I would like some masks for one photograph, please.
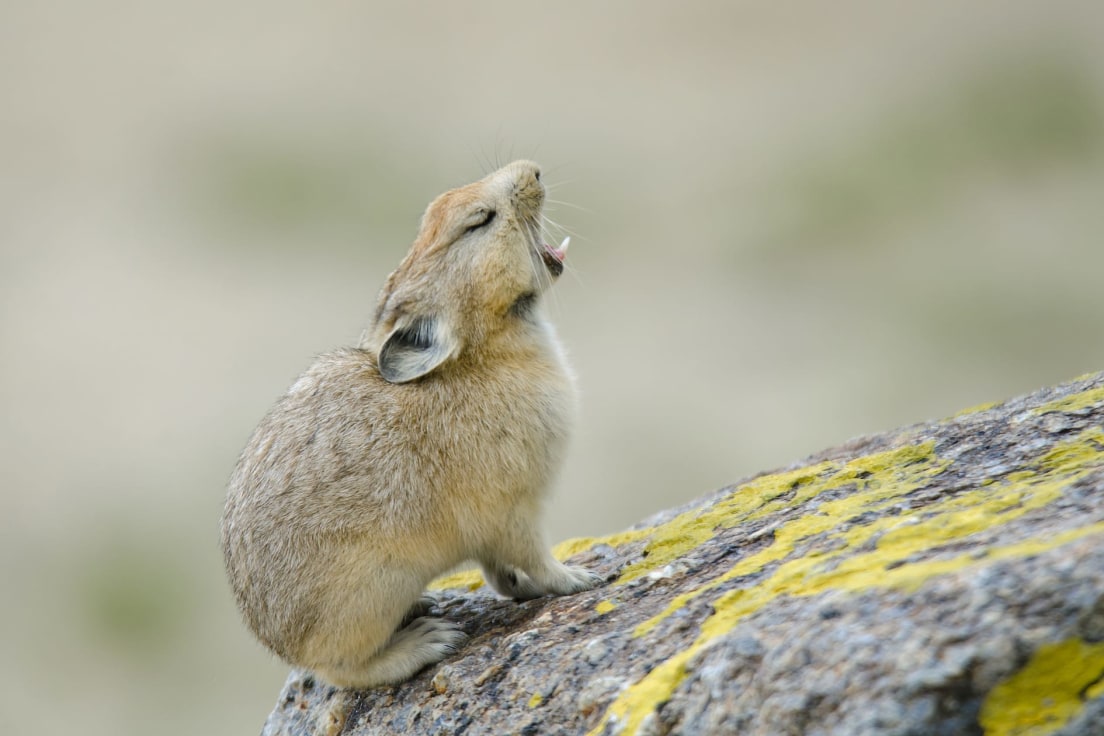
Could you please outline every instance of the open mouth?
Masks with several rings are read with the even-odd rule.
[[[570,242],[570,237],[565,237],[563,241],[558,248],[545,243],[541,243],[541,257],[546,266],[553,277],[559,277],[562,273],[564,269],[564,262]]]

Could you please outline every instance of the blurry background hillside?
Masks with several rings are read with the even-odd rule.
[[[4,731],[11,732],[105,734],[256,734],[286,672],[241,627],[224,582],[216,538],[225,480],[253,425],[317,352],[358,338],[378,289],[413,237],[421,211],[433,196],[519,156],[540,160],[553,190],[553,218],[578,235],[551,307],[581,379],[583,412],[573,451],[547,520],[551,539],[616,531],[652,512],[862,433],[933,418],[1104,367],[1104,4],[1097,2],[770,3],[766,2],[470,4],[204,2],[63,2],[0,6],[0,465]]]

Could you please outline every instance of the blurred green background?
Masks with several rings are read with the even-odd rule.
[[[0,281],[3,619],[2,693],[6,733],[255,734],[276,697],[285,673],[240,625],[223,577],[216,535],[226,477],[254,424],[317,352],[357,339],[384,278],[405,252],[428,200],[515,157],[535,157],[554,188],[551,217],[578,234],[551,308],[581,379],[583,412],[572,453],[546,524],[552,540],[616,531],[655,511],[857,435],[936,417],[1104,368],[1104,4],[1097,2],[631,2],[483,3],[81,2],[62,0],[0,7]]]

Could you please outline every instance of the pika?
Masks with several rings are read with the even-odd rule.
[[[262,643],[283,659],[339,687],[360,689],[400,682],[457,650],[465,636],[454,623],[426,615],[434,601],[424,591],[430,580],[466,561],[477,561],[494,591],[515,599],[569,594],[595,587],[602,579],[590,570],[563,565],[550,554],[539,527],[542,504],[564,455],[577,403],[572,378],[541,299],[562,272],[567,243],[553,248],[540,238],[545,191],[537,164],[518,160],[474,183],[444,193],[428,206],[412,248],[382,287],[372,323],[357,346],[323,354],[291,387],[255,429],[231,476],[221,527],[221,542],[228,576],[245,622]]]

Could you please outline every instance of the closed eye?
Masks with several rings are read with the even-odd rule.
[[[488,209],[475,214],[471,222],[464,232],[469,233],[488,225],[493,221],[497,213],[495,209]]]

